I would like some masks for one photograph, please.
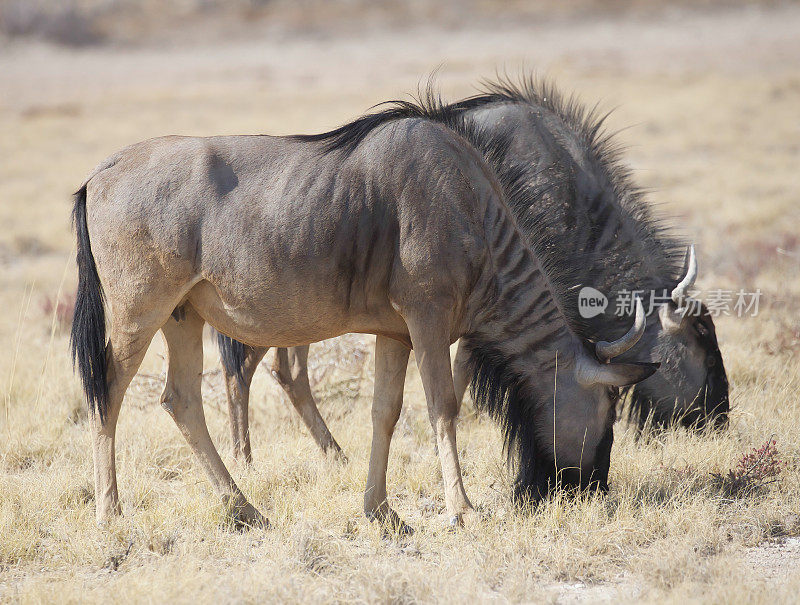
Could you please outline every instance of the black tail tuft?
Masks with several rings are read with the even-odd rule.
[[[244,386],[244,367],[247,354],[250,347],[221,333],[217,332],[217,340],[223,367],[226,373],[230,375],[236,376],[241,386]]]
[[[105,320],[104,299],[102,288],[91,249],[86,216],[86,185],[74,194],[72,220],[77,234],[77,262],[79,279],[70,340],[73,361],[73,365],[77,366],[87,399],[90,414],[99,413],[101,421],[105,420],[109,393],[107,381]]]

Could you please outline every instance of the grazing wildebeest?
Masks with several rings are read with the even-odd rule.
[[[410,103],[359,119],[331,134],[308,136],[165,137],[135,144],[106,159],[77,191],[73,213],[78,239],[79,282],[71,345],[91,410],[97,515],[100,522],[119,510],[115,468],[115,428],[124,393],[157,330],[162,332],[168,351],[167,380],[160,402],[177,424],[216,489],[238,519],[248,524],[265,522],[236,485],[219,456],[206,428],[201,399],[202,329],[205,322],[236,340],[256,346],[299,346],[350,332],[373,333],[377,338],[372,451],[365,495],[365,514],[396,527],[404,527],[386,503],[386,470],[391,436],[400,412],[409,351],[414,349],[437,442],[448,512],[457,524],[472,508],[463,486],[456,446],[457,405],[450,366],[449,344],[463,337],[474,377],[476,399],[499,420],[518,467],[516,494],[538,498],[555,485],[606,490],[618,390],[651,376],[656,363],[611,363],[609,359],[634,345],[645,327],[640,304],[634,327],[617,341],[592,344],[581,336],[581,326],[556,299],[552,283],[562,277],[546,271],[520,231],[502,193],[515,187],[508,173],[502,186],[480,155],[458,131],[461,120],[441,107],[423,108]],[[106,343],[104,301],[110,312],[110,335]]]
[[[685,248],[653,214],[649,205],[621,161],[620,149],[611,136],[600,133],[605,117],[586,109],[573,98],[565,98],[553,86],[528,77],[518,87],[508,82],[487,84],[485,93],[457,104],[482,135],[476,145],[496,158],[490,163],[495,170],[521,170],[527,187],[535,190],[533,205],[520,196],[508,196],[516,217],[538,255],[548,263],[567,262],[574,270],[568,274],[564,302],[576,309],[581,286],[591,286],[605,294],[611,303],[626,292],[640,291],[655,307],[640,344],[630,354],[661,360],[662,366],[656,374],[633,388],[630,413],[642,427],[650,416],[656,426],[665,427],[677,421],[685,427],[726,427],[729,409],[728,382],[711,315],[702,304],[698,315],[683,312],[687,297],[698,271],[693,251],[682,264]],[[608,311],[586,320],[591,339],[621,333],[627,328],[624,316],[616,316],[610,306]]]
[[[612,301],[625,292],[641,291],[648,299],[653,292],[658,312],[652,316],[642,341],[632,353],[648,355],[663,362],[659,372],[633,388],[629,416],[642,427],[650,417],[656,426],[665,427],[677,421],[687,427],[725,427],[729,408],[728,384],[712,318],[703,305],[698,315],[686,314],[681,306],[696,276],[696,261],[680,266],[684,248],[653,215],[640,189],[633,184],[611,136],[600,133],[605,118],[583,108],[574,98],[567,99],[552,86],[528,78],[519,87],[507,82],[487,84],[485,93],[450,106],[472,125],[472,143],[483,151],[494,170],[517,170],[525,186],[507,195],[520,226],[541,258],[560,266],[568,265],[562,295],[571,309],[577,309],[580,286],[594,286]],[[251,457],[247,418],[249,385],[256,367],[268,349],[244,346],[220,334],[219,342],[228,388],[234,456],[249,461]],[[321,449],[341,452],[319,414],[308,385],[307,368],[308,347],[277,351],[272,373],[284,387]],[[624,317],[616,316],[610,306],[608,311],[586,321],[593,339],[625,331]],[[460,348],[455,360],[454,375],[457,399],[461,400],[470,378],[467,350]]]

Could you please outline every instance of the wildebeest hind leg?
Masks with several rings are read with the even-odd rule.
[[[168,349],[168,367],[166,384],[161,398],[162,406],[173,418],[210,480],[214,488],[221,497],[237,525],[260,526],[266,525],[266,520],[247,500],[233,480],[221,459],[209,435],[202,406],[201,385],[203,362],[202,332],[204,321],[190,305],[185,304],[186,313],[179,323],[171,317],[161,329]]]
[[[96,413],[91,417],[95,484],[96,518],[98,525],[104,524],[110,517],[121,513],[117,486],[115,460],[115,436],[118,417],[126,390],[141,364],[155,330],[146,334],[121,328],[112,330],[106,349],[106,356],[108,388],[108,397],[105,420],[101,421],[100,415]]]
[[[269,349],[261,347],[245,347],[246,352],[242,369],[242,376],[228,373],[223,363],[224,374],[231,426],[233,453],[235,459],[248,464],[252,462],[251,446],[249,432],[249,404],[250,388],[254,374],[260,362]]]
[[[374,395],[372,411],[373,434],[368,475],[364,499],[364,510],[368,518],[377,520],[389,530],[409,534],[410,529],[389,506],[387,501],[386,476],[391,438],[402,408],[403,390],[410,351],[406,346],[389,338],[378,336],[376,340],[376,349]]]
[[[319,411],[310,388],[307,363],[309,350],[309,346],[301,346],[288,349],[284,348],[276,349],[271,373],[287,394],[292,404],[301,417],[318,446],[326,453],[331,453],[337,459],[343,462],[348,461],[339,445],[333,437]]]

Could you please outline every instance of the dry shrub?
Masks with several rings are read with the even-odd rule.
[[[747,496],[776,481],[787,464],[780,459],[775,440],[770,438],[760,448],[752,448],[750,452],[743,453],[737,462],[736,466],[725,473],[711,473],[716,484],[725,496],[732,499]]]

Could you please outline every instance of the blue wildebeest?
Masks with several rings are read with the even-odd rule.
[[[658,373],[633,388],[630,412],[641,427],[649,417],[662,428],[676,421],[688,427],[725,427],[729,411],[728,382],[711,315],[703,305],[697,315],[685,313],[686,298],[698,272],[693,249],[682,264],[685,248],[661,221],[654,218],[641,190],[635,185],[621,160],[620,148],[610,135],[600,133],[605,117],[586,109],[573,98],[565,98],[552,85],[527,78],[518,87],[508,82],[487,84],[485,93],[457,104],[482,134],[476,144],[497,159],[491,163],[495,170],[520,170],[527,187],[534,189],[534,205],[520,196],[509,195],[512,208],[532,246],[546,263],[569,263],[572,269],[564,300],[575,309],[580,286],[592,286],[614,301],[620,293],[639,291],[657,304],[640,344],[628,354],[647,355],[663,363]],[[592,339],[624,332],[626,320],[610,311],[585,320]]]
[[[516,494],[539,498],[555,485],[606,490],[619,388],[650,377],[659,364],[609,361],[634,345],[645,328],[641,303],[633,327],[617,341],[593,344],[583,337],[583,326],[559,300],[553,284],[564,278],[552,267],[544,267],[520,230],[502,192],[518,187],[514,174],[504,173],[502,183],[467,139],[467,129],[455,111],[407,104],[359,119],[325,136],[164,137],[132,145],[102,162],[76,192],[73,216],[77,232],[79,281],[71,344],[91,412],[97,517],[99,522],[120,511],[115,472],[115,429],[124,394],[153,337],[160,329],[168,350],[167,380],[161,399],[234,518],[249,525],[267,522],[235,484],[208,434],[201,401],[202,329],[206,322],[230,337],[255,346],[299,346],[351,332],[376,334],[376,366],[372,445],[364,506],[367,515],[400,530],[405,527],[386,502],[386,470],[391,436],[402,406],[403,386],[410,349],[414,348],[437,443],[448,513],[456,524],[473,509],[463,487],[456,445],[457,404],[451,371],[449,345],[461,337],[476,382],[475,396],[501,423],[518,468]],[[106,302],[111,332],[105,340]]]
[[[485,93],[449,106],[473,126],[468,134],[496,171],[515,171],[523,186],[506,194],[523,232],[542,259],[561,268],[564,300],[570,309],[577,309],[580,286],[593,286],[613,301],[625,291],[638,291],[658,304],[640,344],[629,353],[663,361],[660,371],[632,389],[630,417],[642,427],[650,417],[656,426],[665,427],[677,421],[687,427],[725,427],[729,408],[727,379],[712,319],[704,305],[697,316],[684,313],[683,303],[696,275],[696,261],[692,254],[686,266],[680,264],[685,248],[652,214],[641,190],[633,184],[611,136],[601,134],[604,117],[586,109],[573,98],[566,98],[551,85],[527,79],[518,87],[508,82],[487,84]],[[249,385],[256,367],[268,349],[248,347],[219,334],[219,341],[226,378],[235,457],[249,461],[251,457],[247,418]],[[277,350],[272,373],[283,386],[321,448],[342,454],[319,414],[309,388],[306,368],[308,348]],[[610,310],[583,321],[592,340],[620,334],[627,328],[626,319]],[[461,399],[470,379],[467,350],[462,348],[456,356],[454,371],[457,398]]]

